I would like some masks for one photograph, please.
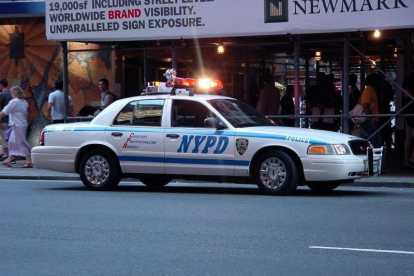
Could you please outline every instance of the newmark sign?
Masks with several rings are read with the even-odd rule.
[[[167,39],[248,36],[265,35],[318,33],[381,29],[387,29],[410,28],[414,27],[414,0],[86,0],[82,1],[64,0],[46,0],[46,6],[47,38],[51,40],[76,41],[114,41]]]

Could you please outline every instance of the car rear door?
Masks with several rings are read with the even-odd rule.
[[[126,105],[117,116],[110,127],[106,128],[106,140],[110,143],[117,149],[120,155],[118,157],[124,173],[129,173],[133,174],[146,173],[150,174],[159,173],[164,173],[164,133],[165,129],[162,123],[162,118],[164,111],[164,107],[165,99],[142,99],[144,100],[133,101]]]

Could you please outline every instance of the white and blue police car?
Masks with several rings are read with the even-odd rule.
[[[216,88],[223,87],[220,81],[185,79],[174,78],[174,85],[162,83],[150,83],[145,90],[147,95],[118,100],[104,110],[90,122],[49,125],[43,130],[39,145],[32,150],[33,162],[37,168],[69,173],[78,173],[84,185],[92,190],[106,190],[115,188],[123,177],[135,177],[149,187],[158,188],[168,184],[173,179],[183,179],[256,184],[265,193],[283,195],[293,193],[298,185],[306,185],[315,191],[331,191],[342,183],[380,173],[383,161],[381,148],[374,151],[367,140],[344,134],[324,131],[283,127],[277,126],[274,122],[247,105],[232,98],[217,95],[199,94],[193,95],[193,87],[199,85]]]

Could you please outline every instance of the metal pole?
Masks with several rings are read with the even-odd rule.
[[[333,72],[333,59],[331,51],[329,54],[329,74],[332,74]],[[349,41],[349,37],[348,35],[348,39]]]
[[[112,83],[111,91],[115,92],[116,82],[116,47],[117,46],[113,45],[111,47],[111,66],[112,76],[112,80],[111,85]],[[125,95],[120,95],[123,96]]]
[[[148,78],[146,77],[148,77],[147,74],[148,73],[147,70],[147,58],[146,51],[144,48],[143,53],[143,59],[144,75],[144,84],[146,83]]]
[[[231,73],[231,97],[235,97],[234,92],[234,75],[235,74]]]
[[[398,84],[402,85],[405,74],[404,65],[406,61],[405,57],[404,52],[399,49],[404,49],[405,45],[405,41],[401,39],[398,39],[397,42],[397,59],[396,57],[397,62],[396,64],[397,70],[397,74],[396,78]],[[403,96],[402,92],[397,90],[396,93],[396,98],[395,102],[396,106],[396,112],[397,112],[402,108],[402,104]],[[395,127],[396,131],[403,131],[405,126],[405,122],[404,118],[397,118]]]
[[[172,67],[177,70],[177,55],[176,50],[175,41],[172,41]]]
[[[306,57],[305,72],[305,88],[306,92],[308,91],[309,87],[309,57]]]
[[[67,122],[69,106],[68,95],[69,95],[68,76],[68,45],[66,41],[61,41],[62,50],[63,54],[63,80],[64,100],[64,120],[65,124]]]
[[[385,104],[385,80],[384,78],[380,78],[380,91],[376,91],[379,92],[379,96],[378,94],[379,99],[379,103],[380,113],[385,113],[385,110],[381,110],[383,109],[381,108],[385,106],[384,102]],[[384,48],[382,45],[381,47],[380,66],[381,70],[385,72],[385,57]],[[388,111],[389,113],[389,110]]]
[[[361,56],[360,58],[361,62],[360,75],[360,88],[361,94],[365,88],[366,70],[366,62],[365,58]],[[365,46],[364,44],[361,48],[361,52],[365,54]]]
[[[246,104],[250,104],[250,90],[249,92],[250,84],[250,61],[249,50],[247,46],[245,49],[246,53],[245,54],[245,69],[244,88],[245,92],[244,96],[244,100]]]
[[[300,63],[300,39],[298,35],[295,35],[294,40],[294,69],[295,89],[294,87],[295,107],[295,127],[299,127],[300,125],[300,120],[298,116],[300,115]]]
[[[349,114],[349,82],[350,64],[349,60],[350,56],[349,41],[349,33],[345,33],[344,52],[344,60],[343,81],[343,86],[342,90],[343,96],[343,114]],[[342,122],[343,122],[343,133],[349,134],[350,132],[350,124],[349,119],[345,118],[344,118]]]

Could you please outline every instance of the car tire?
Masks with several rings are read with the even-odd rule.
[[[150,188],[155,189],[159,189],[163,187],[171,182],[172,178],[164,176],[161,176],[149,175],[147,176],[143,176],[139,177],[139,180],[145,185]]]
[[[299,168],[294,159],[290,154],[280,150],[270,150],[261,155],[257,160],[254,165],[253,177],[255,182],[258,186],[265,194],[274,195],[288,195],[293,193],[296,189],[301,180],[302,173]]]
[[[84,185],[88,188],[92,190],[110,190],[116,187],[119,183],[121,179],[121,172],[119,166],[115,161],[113,157],[105,150],[98,149],[96,150],[90,150],[86,152],[83,156],[80,163],[79,172],[82,181]]]
[[[341,183],[336,181],[330,181],[328,182],[307,182],[306,184],[312,191],[320,193],[325,193],[333,191],[335,189],[340,186]]]

